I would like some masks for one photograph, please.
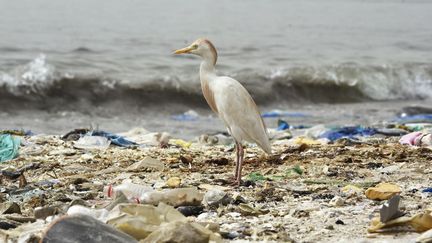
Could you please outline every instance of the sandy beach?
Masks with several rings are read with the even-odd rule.
[[[82,205],[93,209],[112,207],[113,200],[102,190],[107,185],[118,186],[125,182],[148,186],[157,191],[179,188],[196,188],[206,198],[211,190],[221,193],[225,199],[212,205],[204,202],[193,203],[188,220],[195,222],[210,222],[219,226],[216,232],[225,241],[323,242],[414,242],[419,235],[408,226],[396,229],[391,229],[390,233],[368,233],[372,218],[377,216],[385,200],[380,201],[368,199],[364,191],[382,182],[392,183],[400,187],[401,208],[409,217],[426,211],[430,206],[430,193],[422,191],[430,185],[432,178],[430,164],[432,152],[430,148],[401,145],[398,141],[399,137],[374,136],[364,137],[359,140],[341,139],[329,144],[322,144],[317,140],[300,137],[273,141],[273,155],[267,156],[255,146],[246,146],[247,155],[243,173],[243,185],[239,187],[232,186],[228,179],[233,176],[234,156],[232,145],[216,145],[172,139],[162,149],[159,145],[128,148],[111,145],[104,150],[88,150],[78,149],[75,141],[63,141],[59,135],[23,136],[19,157],[11,161],[1,163],[1,203],[3,212],[11,202],[17,202],[20,209],[0,214],[0,223],[10,225],[10,229],[2,229],[0,233],[1,239],[16,240],[19,236],[15,233],[22,225],[35,224],[36,230],[28,234],[20,234],[21,239],[38,239],[54,219],[66,213],[72,205]],[[46,215],[40,215],[41,208],[57,208]],[[133,199],[125,201],[135,203]]]

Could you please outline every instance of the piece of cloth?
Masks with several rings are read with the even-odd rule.
[[[0,135],[0,162],[11,160],[17,157],[18,155],[19,148],[20,144],[20,139],[9,134],[4,134]]]
[[[124,138],[124,137],[118,135],[103,131],[91,131],[89,135],[94,136],[100,136],[108,138],[111,142],[113,144],[123,147],[127,147],[137,145],[137,144]]]

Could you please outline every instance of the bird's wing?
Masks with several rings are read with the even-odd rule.
[[[208,82],[206,81],[202,82],[201,81],[201,86],[204,98],[205,98],[208,104],[212,110],[213,112],[218,113],[218,110],[215,101],[214,94],[211,90]]]
[[[268,136],[264,122],[256,105],[249,93],[238,81],[229,77],[218,77],[210,82],[210,90],[212,91],[218,113],[228,127],[231,132],[231,135],[236,139],[244,139],[257,144],[267,153],[271,153],[271,149]]]

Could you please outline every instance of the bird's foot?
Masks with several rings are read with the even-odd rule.
[[[226,184],[227,185],[235,187],[237,187],[241,186],[242,181],[241,180],[241,179],[234,177],[230,177],[228,178],[225,180],[224,180]]]

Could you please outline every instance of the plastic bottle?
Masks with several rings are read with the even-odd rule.
[[[116,186],[109,185],[104,187],[104,194],[108,196],[110,198],[116,198],[116,197],[120,191],[121,192],[128,198],[128,200],[139,203],[140,202],[139,198],[145,194],[149,192],[153,191],[153,188],[149,186],[141,185],[128,182],[126,182]]]

